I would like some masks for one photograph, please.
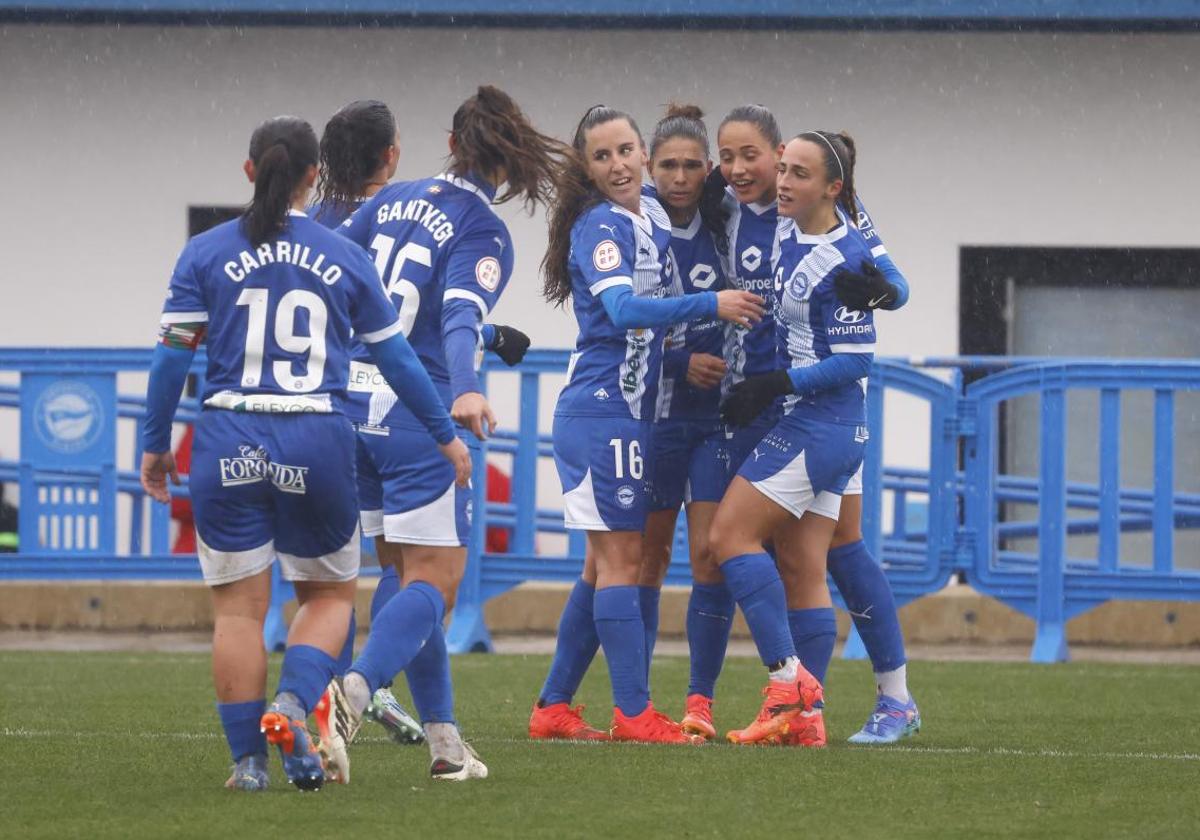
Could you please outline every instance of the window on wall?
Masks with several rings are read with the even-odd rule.
[[[244,208],[233,206],[198,206],[194,205],[188,207],[188,237],[190,238],[206,231],[222,223],[240,216]]]
[[[1107,358],[1200,358],[1200,249],[968,247],[960,252],[959,346],[961,354]],[[1121,486],[1148,489],[1153,486],[1153,393],[1131,390],[1121,399]],[[1005,473],[1027,476],[1038,475],[1040,403],[1035,396],[1013,399],[1001,407],[1000,463]],[[1098,483],[1099,407],[1095,392],[1067,392],[1067,479],[1092,484]],[[1200,394],[1180,393],[1175,408],[1175,492],[1200,492]],[[1175,554],[1181,565],[1200,566],[1200,531],[1178,530]],[[1122,535],[1122,557],[1149,563],[1150,533]],[[1072,536],[1067,551],[1074,556],[1092,556],[1094,536]],[[1004,516],[1026,520],[1032,512],[1028,506],[1010,505]]]

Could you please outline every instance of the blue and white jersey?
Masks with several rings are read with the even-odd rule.
[[[725,266],[730,286],[759,295],[766,301],[771,300],[773,292],[773,277],[771,257],[774,248],[778,218],[776,201],[766,204],[742,204],[737,201],[731,188],[727,187],[725,202],[729,215],[726,227],[728,250]],[[727,325],[723,355],[729,369],[721,388],[726,394],[731,387],[749,376],[770,372],[775,369],[776,359],[774,312],[768,306],[764,318],[749,329],[736,325]]]
[[[867,210],[860,197],[856,196],[856,207],[857,211],[856,226],[870,249],[870,253],[873,259],[886,255],[888,251]]]
[[[723,265],[711,233],[704,225],[698,212],[686,228],[672,228],[671,245],[683,294],[694,294],[707,291],[717,292],[727,288]],[[686,366],[669,374],[666,364],[660,388],[658,419],[715,420],[719,415],[721,388],[699,389],[686,381]],[[695,353],[703,353],[723,358],[725,342],[725,323],[715,317],[676,324],[667,332],[663,355],[680,352],[686,356]]]
[[[172,276],[162,316],[162,323],[206,323],[208,358],[203,402],[213,407],[262,412],[341,412],[345,401],[353,331],[360,342],[377,343],[402,331],[394,308],[384,293],[373,265],[362,250],[293,209],[286,226],[277,237],[255,248],[243,232],[240,219],[229,221],[191,239],[181,253]]]
[[[809,367],[837,353],[874,354],[876,337],[872,313],[846,309],[837,298],[832,278],[841,270],[857,270],[862,261],[870,261],[870,247],[860,232],[838,211],[841,224],[829,234],[805,235],[790,218],[779,218],[777,242],[771,260],[774,267],[774,298],[780,352],[787,354],[783,366],[794,368]],[[787,398],[785,410],[826,422],[860,425],[865,423],[865,379],[812,395],[792,395]]]
[[[369,199],[339,229],[339,233],[370,251],[380,278],[399,315],[403,331],[448,407],[453,403],[443,335],[466,324],[476,329],[498,301],[513,271],[513,249],[510,234],[491,206],[495,188],[483,181],[444,173],[432,178],[389,185]],[[420,426],[417,420],[397,399],[369,358],[364,347],[355,350],[351,367],[348,415],[362,429],[384,430],[394,426]]]
[[[611,321],[599,297],[608,288],[628,285],[638,297],[663,298],[681,293],[670,245],[672,224],[658,201],[643,195],[640,215],[605,200],[582,215],[572,228],[569,262],[574,311],[580,331],[568,371],[568,381],[559,398],[555,414],[566,416],[614,416],[644,420],[654,420],[662,360],[663,331],[649,328],[620,329]]]
[[[330,229],[336,229],[346,221],[367,199],[360,197],[347,204],[324,201],[309,206],[305,211],[309,218]]]

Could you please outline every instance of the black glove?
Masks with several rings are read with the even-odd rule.
[[[897,300],[897,291],[872,262],[864,261],[858,273],[846,270],[837,273],[834,279],[834,285],[837,296],[847,308],[860,311],[866,311],[889,306]]]
[[[507,366],[512,367],[520,363],[524,357],[531,343],[527,335],[513,327],[502,325],[494,325],[495,331],[494,345],[490,348],[504,361]]]
[[[770,373],[752,376],[733,386],[728,396],[720,407],[722,420],[729,425],[740,427],[747,426],[775,402],[778,397],[792,393],[793,385],[786,370],[778,370]]]

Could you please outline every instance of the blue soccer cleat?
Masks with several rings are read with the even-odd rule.
[[[252,754],[244,756],[238,760],[234,766],[230,777],[225,784],[226,788],[243,791],[254,792],[266,790],[269,783],[267,767],[267,756],[263,754]]]
[[[893,744],[920,731],[921,723],[919,711],[911,696],[907,704],[882,694],[878,698],[877,704],[869,719],[860,730],[848,739],[851,744]]]
[[[271,708],[261,719],[260,727],[268,742],[278,746],[288,781],[302,791],[317,791],[322,787],[325,777],[322,759],[307,730],[303,720],[291,719],[273,704]]]

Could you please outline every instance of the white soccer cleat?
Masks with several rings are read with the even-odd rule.
[[[434,723],[427,726],[426,730],[432,758],[430,769],[431,777],[436,780],[461,781],[472,779],[482,779],[488,777],[488,769],[470,744],[464,742],[454,724]]]
[[[313,712],[317,724],[319,739],[318,749],[325,767],[327,780],[348,785],[350,778],[350,764],[347,747],[356,735],[361,723],[361,716],[355,714],[343,690],[339,680],[335,678],[330,683]]]

